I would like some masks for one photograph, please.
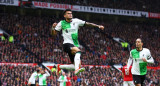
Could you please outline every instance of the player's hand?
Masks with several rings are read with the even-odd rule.
[[[29,81],[28,86],[31,86],[31,82],[30,83]]]
[[[46,71],[47,71],[46,67],[45,70]]]
[[[98,25],[99,29],[104,30],[104,26],[100,25],[99,26]]]
[[[55,28],[57,24],[58,23],[53,23],[52,27]]]
[[[145,62],[146,62],[148,61],[144,58],[141,59]]]

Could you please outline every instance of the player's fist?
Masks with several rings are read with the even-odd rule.
[[[100,25],[99,26],[98,25],[99,29],[104,30],[104,26]]]
[[[148,61],[144,58],[141,59],[145,62],[146,62]]]
[[[45,70],[46,71],[47,71],[46,67]]]
[[[53,23],[52,27],[55,28],[57,24],[58,23]]]

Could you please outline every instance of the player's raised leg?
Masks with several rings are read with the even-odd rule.
[[[75,74],[78,75],[79,73],[84,71],[85,69],[86,68],[81,68],[81,59],[80,61],[81,52],[79,48],[77,47],[73,47],[71,50],[72,54],[75,54],[74,60],[75,70]]]
[[[57,64],[56,69],[56,75],[60,75],[59,74],[62,68],[63,69],[70,70],[70,71],[74,71],[75,69],[75,68],[74,64],[64,65]]]

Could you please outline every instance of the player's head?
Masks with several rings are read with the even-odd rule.
[[[45,72],[45,70],[43,68],[41,71],[41,74],[44,74]]]
[[[137,38],[136,41],[136,48],[141,48],[143,45],[142,39],[141,38]]]
[[[68,77],[70,77],[71,73],[70,75],[70,71],[68,74]]]
[[[38,69],[36,69],[37,73],[39,73],[41,71]]]
[[[123,64],[122,62],[122,66],[123,66],[127,65],[127,61],[126,60]]]
[[[41,67],[37,66],[36,69],[37,73],[40,73],[41,69]]]
[[[65,11],[64,9],[63,15],[65,19],[72,19],[73,18],[72,14],[72,10],[70,9],[66,9]]]
[[[65,74],[64,70],[62,73],[63,77]]]

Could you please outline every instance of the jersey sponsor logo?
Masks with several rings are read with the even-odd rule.
[[[125,75],[129,75],[129,73],[128,69],[125,69]]]
[[[75,32],[76,32],[76,29],[66,29],[66,33]]]
[[[133,56],[135,58],[139,58],[139,55],[136,53],[134,53]]]

